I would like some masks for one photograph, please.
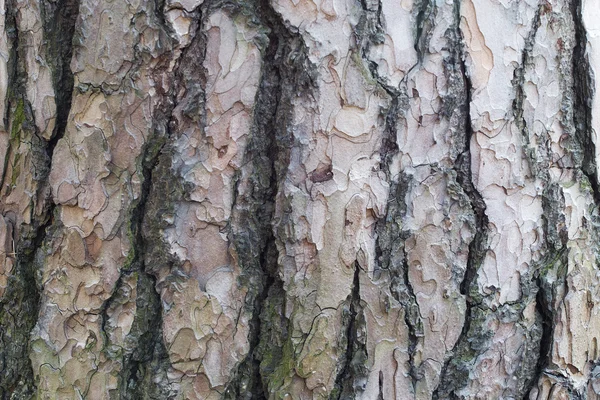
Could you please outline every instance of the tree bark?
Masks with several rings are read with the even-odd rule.
[[[593,0],[491,1],[365,0],[0,0],[0,383],[1,399],[600,399],[600,173],[600,99],[600,4]]]

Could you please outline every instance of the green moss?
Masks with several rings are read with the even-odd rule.
[[[359,52],[356,51],[351,53],[351,59],[353,60],[356,67],[361,74],[365,80],[365,83],[375,88],[379,88],[378,82],[373,76],[370,70],[366,67],[365,62],[361,56]],[[385,91],[381,91],[380,95],[384,95]]]
[[[566,249],[560,249],[562,250],[553,253],[551,258],[546,260],[540,265],[539,274],[542,277],[546,277],[550,272],[554,270],[558,276],[562,276],[566,275],[567,269],[568,264],[564,258]]]
[[[19,99],[15,108],[13,112],[13,116],[11,132],[10,139],[13,140],[18,139],[23,124],[25,120],[25,105],[23,100]]]
[[[589,180],[584,174],[578,174],[578,181],[582,192],[583,192],[587,194],[593,193],[593,189]],[[572,186],[573,184],[569,185]]]
[[[21,153],[16,153],[13,160],[12,164],[11,185],[15,187],[16,183],[21,171],[21,167],[19,163],[21,157]]]
[[[295,353],[290,335],[284,344],[281,354],[275,347],[274,351],[268,350],[263,356],[263,360],[261,363],[261,369],[268,366],[277,365],[273,372],[269,377],[269,388],[277,393],[276,397],[282,398],[284,394],[278,393],[282,390],[285,390],[286,381],[289,381],[294,374],[295,366]]]

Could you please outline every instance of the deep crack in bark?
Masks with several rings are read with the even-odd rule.
[[[141,151],[139,167],[143,178],[139,197],[131,204],[129,214],[129,235],[131,242],[131,253],[122,270],[113,292],[102,308],[102,331],[109,346],[105,350],[109,358],[122,357],[123,367],[119,377],[119,391],[122,398],[126,399],[149,398],[167,398],[170,394],[167,373],[170,364],[169,357],[163,338],[163,307],[157,284],[156,270],[147,263],[149,249],[155,249],[154,237],[145,237],[145,219],[154,220],[160,217],[154,206],[149,206],[156,185],[165,178],[164,166],[170,162],[169,141],[177,124],[173,113],[178,103],[179,88],[186,79],[185,72],[180,70],[182,65],[191,65],[195,62],[199,52],[204,54],[203,45],[198,46],[203,24],[199,22],[193,41],[184,49],[172,71],[173,83],[166,92],[161,85],[158,86],[160,98],[159,103],[155,108],[153,130],[147,139]],[[135,301],[137,311],[127,340],[135,345],[129,349],[120,349],[113,353],[106,329],[106,324],[109,318],[108,311],[113,302],[118,302],[125,277],[129,278],[134,277],[137,290]],[[163,14],[164,1],[156,0],[154,4],[154,16],[159,22],[159,26],[167,36],[170,31]],[[167,70],[172,52],[168,51],[159,57],[154,72],[158,77]],[[196,16],[198,21],[202,21],[202,13],[199,9]]]
[[[358,321],[359,315],[362,311],[360,295],[360,273],[361,269],[358,263],[354,262],[354,276],[351,291],[343,307],[343,315],[342,320],[348,320],[345,333],[346,347],[342,360],[342,366],[339,370],[335,382],[334,387],[329,397],[330,400],[339,400],[352,398],[355,393],[355,364],[366,360],[354,360],[359,346],[358,331]]]
[[[138,295],[136,300],[137,309],[145,311],[139,312],[134,323],[141,333],[138,338],[137,345],[132,352],[124,357],[120,388],[122,398],[147,398],[150,393],[159,394],[165,390],[158,386],[152,376],[157,371],[151,371],[161,365],[165,374],[165,366],[168,362],[168,357],[162,336],[162,305],[159,294],[156,289],[156,277],[147,271],[143,253],[147,245],[142,233],[143,220],[146,213],[146,207],[153,181],[152,177],[164,145],[164,136],[151,136],[142,153],[142,174],[144,178],[138,203],[132,206],[130,217],[130,227],[132,240],[131,247],[133,254],[130,265],[130,269],[122,272],[116,285],[113,295],[118,292],[124,274],[139,272],[137,281],[138,289]],[[106,311],[111,303],[112,297],[104,303],[102,331],[106,333],[105,324],[108,317]],[[162,141],[162,145],[156,148],[153,140]]]
[[[425,54],[427,50],[429,39],[429,32],[433,25],[430,19],[430,15],[434,13],[435,5],[429,0],[419,0],[415,19],[416,31],[414,46],[414,48],[417,54],[418,61],[417,65],[422,63]]]
[[[457,57],[460,67],[464,89],[464,101],[460,106],[463,116],[465,141],[464,148],[457,160],[457,181],[469,199],[470,204],[475,217],[475,235],[470,243],[466,270],[460,286],[460,293],[466,297],[466,308],[464,324],[460,336],[451,352],[452,356],[447,358],[440,373],[440,383],[432,395],[432,399],[452,398],[456,396],[454,392],[462,382],[456,378],[461,376],[465,379],[464,374],[457,371],[463,367],[457,362],[458,353],[466,351],[469,346],[469,338],[474,310],[476,303],[471,294],[471,290],[477,290],[476,283],[477,272],[485,256],[486,250],[488,219],[486,213],[486,205],[481,195],[474,185],[473,181],[471,163],[471,143],[474,133],[471,123],[470,109],[472,98],[472,87],[465,63],[465,50],[459,26],[460,20],[460,5],[457,1],[455,5],[454,41],[453,46],[460,48]]]
[[[10,59],[9,86],[14,89],[9,97],[8,119],[14,132],[16,123],[22,124],[17,128],[31,132],[32,138],[30,150],[35,172],[34,178],[39,184],[35,199],[43,202],[41,214],[28,226],[12,226],[19,237],[12,238],[15,242],[16,263],[14,273],[10,278],[6,293],[0,302],[0,372],[0,398],[25,398],[35,395],[35,385],[33,373],[29,358],[30,347],[29,334],[37,321],[42,286],[38,279],[42,253],[53,228],[55,206],[47,180],[50,172],[55,145],[64,135],[68,116],[70,111],[73,86],[73,75],[70,69],[72,50],[71,44],[79,5],[78,0],[68,0],[53,4],[42,5],[43,33],[47,51],[53,55],[47,59],[53,75],[53,85],[57,110],[56,123],[51,140],[47,142],[41,138],[33,121],[32,108],[26,96],[25,81],[24,56],[19,52],[22,48],[16,21],[17,6],[15,1],[6,1],[7,32],[12,41]],[[4,185],[4,175],[0,184]],[[8,154],[4,160],[9,161]]]
[[[413,288],[410,282],[409,274],[410,268],[408,261],[408,253],[406,250],[406,238],[403,247],[404,257],[403,264],[404,282],[406,289],[406,295],[404,301],[402,301],[405,310],[404,317],[404,321],[408,329],[408,340],[409,371],[414,391],[416,392],[417,382],[422,379],[423,375],[419,369],[415,364],[415,356],[420,339],[423,335],[417,327],[422,324],[422,319],[418,302]]]
[[[249,351],[225,389],[224,399],[260,399],[269,397],[261,370],[262,349],[261,340],[266,330],[264,312],[274,285],[282,285],[278,273],[278,253],[272,228],[276,197],[284,172],[288,150],[284,148],[279,140],[285,135],[286,126],[278,126],[282,93],[283,58],[292,38],[280,19],[270,5],[265,0],[258,3],[257,13],[263,25],[269,29],[267,46],[263,51],[263,58],[272,62],[264,62],[254,112],[254,121],[244,163],[252,170],[250,177],[251,193],[240,193],[238,189],[241,177],[241,171],[237,172],[236,194],[233,207],[234,213],[232,226],[244,227],[243,232],[230,230],[229,237],[236,250],[242,272],[240,283],[249,289],[245,299],[245,307],[251,309],[249,341]]]
[[[525,75],[527,67],[531,61],[531,53],[535,44],[536,35],[541,23],[541,14],[545,6],[542,2],[538,8],[532,22],[532,26],[525,41],[525,45],[521,57],[521,62],[518,68],[515,69],[512,83],[516,89],[515,98],[512,105],[512,109],[516,124],[522,134],[523,148],[529,148],[529,131],[524,116],[524,102],[526,97],[524,85],[525,83]],[[527,159],[531,170],[534,175],[537,175],[538,171],[535,159],[530,153],[526,152]],[[539,172],[547,174],[547,169]]]
[[[600,205],[600,184],[598,180],[598,172],[596,162],[596,145],[593,138],[591,99],[594,95],[593,90],[594,84],[587,53],[587,36],[582,15],[582,0],[571,0],[570,7],[575,29],[575,44],[572,57],[573,91],[574,96],[573,103],[573,120],[575,127],[575,134],[580,144],[583,157],[581,169],[588,179],[594,196],[595,203]]]

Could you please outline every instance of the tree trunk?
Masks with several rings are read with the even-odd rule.
[[[600,4],[595,0],[490,1],[365,0],[0,0],[0,399],[600,399],[600,181],[597,138],[600,133],[600,46]]]

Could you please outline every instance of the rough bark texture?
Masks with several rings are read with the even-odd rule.
[[[252,0],[0,0],[0,399],[600,399],[600,96],[600,3],[596,0]]]

